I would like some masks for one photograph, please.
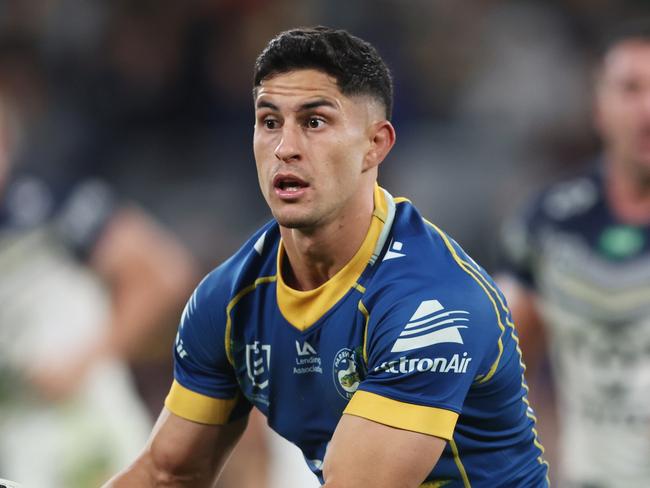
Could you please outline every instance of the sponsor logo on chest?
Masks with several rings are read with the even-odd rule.
[[[295,344],[297,354],[293,368],[293,373],[298,375],[301,374],[306,374],[315,373],[322,374],[322,362],[320,357],[311,344],[305,340],[302,343],[296,339]]]

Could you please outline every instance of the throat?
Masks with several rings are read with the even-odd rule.
[[[281,259],[281,271],[284,282],[290,287],[296,290],[303,291],[313,290],[321,286],[336,274],[345,264],[337,264],[334,259],[326,254],[322,254],[313,252],[293,252],[290,242],[285,241],[285,252]]]
[[[607,195],[613,212],[618,219],[625,223],[633,225],[650,225],[650,174],[645,178],[624,178],[620,174],[617,178],[613,172],[612,177],[607,188]]]

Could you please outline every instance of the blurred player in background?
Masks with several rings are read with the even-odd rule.
[[[557,418],[559,434],[560,487],[602,488],[650,486],[650,20],[627,25],[608,40],[598,70],[595,89],[595,125],[603,140],[603,155],[588,173],[550,187],[532,202],[521,217],[506,228],[505,246],[511,277],[503,283],[519,332],[531,381],[536,376],[546,337],[557,395]]]
[[[134,388],[125,360],[137,357],[161,334],[185,301],[198,275],[192,258],[175,238],[134,205],[119,201],[104,181],[87,179],[59,188],[10,164],[21,127],[5,98],[0,98],[0,477],[12,479],[28,487],[72,488],[94,486],[138,452],[150,429],[150,417]]]

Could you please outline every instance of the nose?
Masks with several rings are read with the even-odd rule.
[[[298,131],[298,128],[290,124],[285,124],[282,129],[281,139],[275,149],[274,153],[276,158],[284,162],[292,162],[297,161],[301,158],[300,143],[300,139]]]

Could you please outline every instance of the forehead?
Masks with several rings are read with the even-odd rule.
[[[646,77],[650,80],[650,40],[639,40],[624,41],[614,46],[607,54],[604,60],[602,69],[602,73],[605,78],[636,77]]]
[[[274,75],[262,81],[256,91],[256,101],[263,99],[272,99],[295,98],[299,99],[310,98],[324,98],[329,99],[339,105],[343,104],[347,98],[340,90],[336,78],[321,71],[314,69],[302,69]]]

